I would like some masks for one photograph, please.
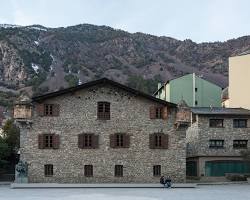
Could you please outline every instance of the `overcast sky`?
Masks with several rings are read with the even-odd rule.
[[[250,35],[250,0],[0,0],[0,23],[24,25],[39,24],[50,27],[56,27],[74,25],[82,23],[87,23],[99,25],[105,25],[131,32],[142,32],[160,36],[169,36],[178,39],[191,39],[196,42],[211,41],[224,41],[228,39],[235,38],[246,35]]]

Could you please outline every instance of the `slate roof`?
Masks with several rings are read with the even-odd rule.
[[[177,105],[173,103],[162,100],[157,98],[153,96],[140,91],[134,89],[119,83],[106,78],[103,78],[101,79],[89,82],[73,87],[72,87],[54,92],[45,94],[40,96],[36,96],[31,99],[34,101],[41,101],[50,98],[58,96],[76,91],[98,85],[103,85],[107,84],[123,90],[133,94],[159,103],[165,105],[167,105],[171,107],[176,107]]]
[[[205,115],[249,115],[250,117],[250,110],[242,108],[232,108],[214,107],[192,107],[191,109],[192,113],[196,114]]]

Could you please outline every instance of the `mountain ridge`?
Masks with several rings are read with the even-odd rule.
[[[51,91],[57,90],[99,78],[106,77],[151,94],[156,88],[157,82],[163,82],[193,72],[203,76],[207,80],[226,88],[228,81],[228,57],[237,55],[250,50],[250,36],[245,36],[223,42],[212,42],[196,43],[189,39],[183,41],[174,38],[163,36],[156,36],[139,32],[135,33],[131,33],[121,30],[112,28],[108,26],[99,26],[88,24],[79,24],[79,25],[55,28],[50,28],[39,25],[22,26],[14,25],[0,25],[0,86],[17,89],[32,87],[34,93],[40,94]]]

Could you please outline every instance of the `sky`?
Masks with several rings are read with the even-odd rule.
[[[141,32],[159,36],[167,36],[182,40],[186,39],[190,39],[197,42],[225,41],[229,39],[240,37],[246,35],[250,35],[250,0],[0,0],[0,24],[8,24],[27,25],[38,24],[50,27],[62,27],[85,23],[99,25],[106,25],[117,29],[121,29],[132,33]]]

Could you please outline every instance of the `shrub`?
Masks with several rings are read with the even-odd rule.
[[[227,174],[226,177],[228,180],[233,181],[246,181],[247,179],[247,177],[245,175],[241,174]]]

